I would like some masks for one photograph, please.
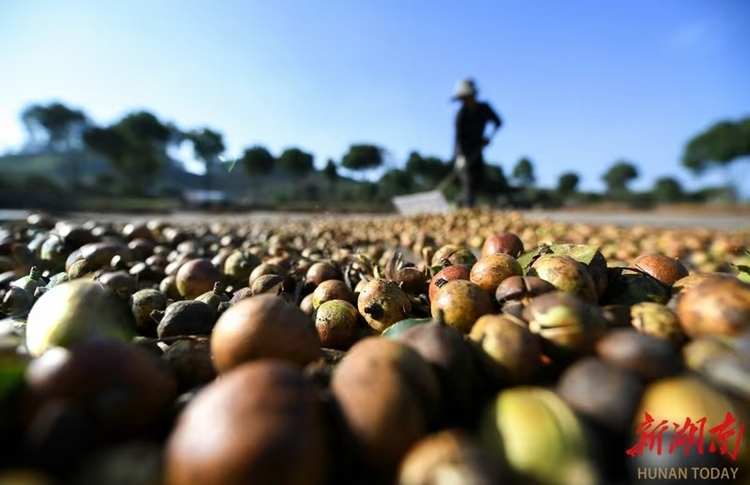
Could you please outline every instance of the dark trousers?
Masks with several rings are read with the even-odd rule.
[[[476,206],[476,198],[482,186],[485,173],[484,161],[480,159],[462,169],[458,174],[462,184],[462,206],[468,208],[472,208]]]

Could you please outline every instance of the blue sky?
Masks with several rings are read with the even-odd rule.
[[[602,189],[601,174],[618,158],[634,162],[642,174],[635,188],[648,188],[656,177],[673,174],[688,187],[696,187],[693,177],[679,166],[685,141],[717,120],[750,116],[750,2],[746,0],[569,0],[482,1],[220,0],[132,0],[127,2],[92,0],[1,0],[0,15],[0,153],[20,147],[26,136],[18,116],[27,103],[58,101],[83,109],[96,123],[109,124],[131,110],[145,108],[183,128],[212,127],[224,134],[230,158],[253,144],[263,144],[275,154],[292,145],[314,153],[319,167],[330,157],[338,161],[352,142],[372,142],[389,150],[391,164],[402,165],[411,150],[447,159],[451,155],[453,118],[457,106],[448,101],[456,81],[466,75],[476,78],[481,97],[491,102],[507,124],[486,152],[486,160],[502,165],[507,175],[520,157],[527,156],[534,162],[540,185],[552,186],[564,170],[581,173],[583,189]]]

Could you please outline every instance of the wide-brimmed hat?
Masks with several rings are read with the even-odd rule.
[[[469,96],[475,96],[478,90],[477,89],[474,80],[470,78],[466,78],[459,81],[456,86],[454,92],[452,99],[457,100]]]

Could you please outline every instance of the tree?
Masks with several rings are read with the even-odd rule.
[[[606,183],[608,192],[612,195],[617,196],[624,196],[628,191],[628,184],[637,178],[639,174],[636,167],[632,163],[625,161],[618,161],[602,176],[602,180]]]
[[[83,139],[88,148],[108,158],[125,192],[134,195],[141,195],[156,177],[164,165],[167,158],[166,149],[175,142],[170,128],[163,124],[151,113],[142,111],[127,115],[117,123],[108,127],[90,127],[84,132]]]
[[[513,179],[522,187],[529,187],[534,185],[535,181],[534,169],[531,161],[528,158],[524,157],[518,161],[513,170],[512,175]]]
[[[58,102],[47,105],[31,105],[22,112],[21,119],[29,134],[30,140],[32,145],[44,143],[47,149],[51,151],[65,151],[70,149],[80,142],[88,121],[86,115],[80,110],[70,108]]]
[[[330,184],[336,184],[338,180],[338,174],[337,167],[335,163],[332,159],[328,159],[327,163],[323,170],[323,174]]]
[[[686,145],[682,159],[682,164],[697,177],[712,168],[720,168],[724,170],[727,187],[735,197],[738,192],[740,181],[744,180],[744,177],[732,174],[731,167],[736,165],[739,160],[750,158],[750,117],[737,121],[723,121],[716,123],[703,132],[693,137]]]
[[[679,181],[672,177],[661,177],[655,181],[652,191],[657,200],[661,202],[678,202],[682,200],[684,196],[684,191]]]
[[[312,154],[303,151],[297,148],[290,148],[285,150],[284,150],[277,160],[278,165],[280,169],[296,178],[301,178],[310,173],[314,170],[314,158]]]
[[[493,164],[486,164],[485,181],[481,186],[484,192],[489,196],[496,197],[508,192],[509,186],[507,179],[501,166]]]
[[[413,186],[413,178],[404,170],[393,168],[384,173],[380,180],[380,187],[384,195],[391,196],[404,194],[412,190]]]
[[[416,181],[421,184],[435,185],[447,176],[451,170],[451,165],[442,161],[436,157],[423,157],[417,152],[411,152],[405,166],[405,171]]]
[[[249,175],[268,175],[273,171],[275,160],[272,154],[264,147],[256,144],[255,146],[245,149],[240,161],[245,172]]]
[[[558,192],[561,196],[566,197],[575,193],[580,182],[580,178],[578,174],[573,172],[566,172],[561,174],[558,180]]]
[[[203,162],[205,168],[204,183],[206,189],[210,189],[212,185],[213,168],[217,161],[219,156],[225,151],[225,147],[222,134],[207,128],[190,131],[186,137],[192,144],[195,158]]]
[[[383,149],[377,146],[368,144],[355,144],[350,146],[349,150],[343,157],[341,163],[343,167],[353,171],[362,172],[376,169],[383,164]]]

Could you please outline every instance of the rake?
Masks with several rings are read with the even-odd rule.
[[[442,191],[458,176],[459,167],[455,167],[433,190],[406,195],[393,197],[392,202],[400,215],[407,216],[422,214],[446,214],[451,212],[453,208],[446,199]],[[481,153],[481,148],[478,151],[472,154],[470,160],[476,157]],[[468,163],[467,159],[464,163]]]

